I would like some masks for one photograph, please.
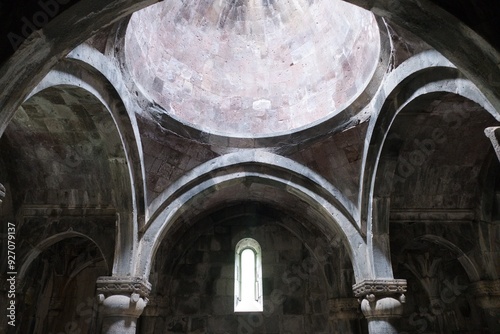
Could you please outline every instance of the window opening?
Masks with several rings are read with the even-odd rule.
[[[251,238],[241,239],[236,246],[235,253],[235,299],[234,308],[235,312],[258,312],[263,311],[262,284],[262,272],[261,249],[259,243],[255,240]]]

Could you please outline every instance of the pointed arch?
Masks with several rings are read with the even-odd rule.
[[[392,268],[390,264],[388,207],[386,198],[378,198],[376,193],[382,181],[377,177],[381,162],[380,158],[389,132],[396,117],[409,103],[422,96],[435,93],[444,92],[460,95],[480,105],[499,121],[500,116],[493,106],[472,82],[464,77],[449,61],[436,51],[425,51],[407,60],[389,75],[379,94],[372,104],[373,114],[368,127],[366,143],[363,154],[362,172],[360,178],[361,189],[359,199],[360,219],[361,229],[367,233],[368,255],[371,260],[372,271],[379,277],[392,277]],[[382,266],[373,259],[386,259],[388,264]]]
[[[189,219],[194,215],[225,199],[216,197],[226,190],[230,191],[236,184],[261,185],[270,189],[268,193],[259,193],[258,201],[267,201],[277,206],[274,192],[281,193],[306,206],[311,213],[320,218],[315,222],[321,230],[331,238],[339,237],[346,248],[354,268],[356,280],[371,277],[365,266],[365,241],[354,220],[353,214],[356,210],[354,204],[346,198],[334,187],[323,178],[304,166],[287,158],[259,150],[250,150],[241,152],[228,154],[212,160],[194,169],[170,187],[151,204],[150,211],[154,213],[140,242],[140,257],[137,269],[137,275],[147,277],[159,246],[166,234],[175,222],[184,214],[189,215],[183,219]]]
[[[53,68],[40,82],[28,96],[32,97],[48,89],[62,87],[85,91],[102,104],[112,119],[113,126],[100,128],[104,136],[111,135],[118,135],[121,146],[121,153],[125,159],[108,159],[115,170],[119,170],[123,178],[117,177],[112,181],[116,183],[116,189],[123,189],[118,195],[117,220],[120,227],[117,234],[119,242],[116,242],[123,251],[117,251],[113,265],[113,274],[123,274],[131,271],[130,264],[133,264],[134,255],[137,245],[138,233],[145,216],[144,177],[143,160],[135,120],[125,105],[121,96],[124,92],[123,88],[120,93],[115,89],[116,85],[120,88],[120,83],[112,83],[99,71],[83,61],[72,59],[66,59]],[[90,50],[83,48],[82,55]],[[126,184],[122,185],[124,179]]]

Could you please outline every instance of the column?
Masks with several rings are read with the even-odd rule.
[[[337,298],[328,300],[329,312],[329,319],[332,326],[332,334],[336,334],[351,333],[356,331],[356,329],[359,325],[359,321],[363,316],[359,309],[359,303],[355,299],[351,298]]]
[[[142,313],[148,302],[147,298],[151,289],[150,283],[138,277],[99,277],[97,281],[97,296],[100,306],[99,310],[102,320],[101,334],[135,334],[137,320]]]
[[[471,295],[474,296],[477,305],[483,310],[486,317],[486,322],[488,323],[488,327],[493,333],[493,330],[498,328],[498,319],[500,319],[500,280],[493,280],[489,281],[478,281],[471,284],[468,290]]]
[[[379,279],[375,280],[365,280],[357,284],[353,285],[353,289],[354,293],[361,305],[361,309],[368,322],[369,334],[394,334],[398,333],[397,327],[397,323],[403,312],[403,304],[405,300],[404,294],[407,288],[406,280],[402,279]]]

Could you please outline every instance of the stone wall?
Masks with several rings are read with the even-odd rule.
[[[312,233],[294,234],[292,224],[282,225],[285,220],[278,217],[269,217],[248,213],[229,219],[205,219],[194,225],[176,245],[163,245],[158,252],[151,279],[153,286],[151,301],[141,319],[139,333],[330,333],[335,332],[330,323],[329,297],[345,295],[349,287],[343,287],[341,282],[352,277],[352,270],[342,268],[342,261],[349,268],[350,263],[345,254],[330,254],[322,258],[318,257],[317,243]],[[262,249],[264,313],[234,313],[234,251],[236,243],[244,237],[251,237],[258,241]],[[335,323],[351,333],[356,333],[356,319],[352,324],[346,320]]]

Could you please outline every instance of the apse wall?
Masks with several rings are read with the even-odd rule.
[[[332,247],[329,255],[318,249],[318,238],[304,229],[299,237],[283,225],[284,221],[276,217],[266,217],[259,214],[244,214],[230,219],[205,219],[185,233],[182,239],[166,239],[158,251],[151,278],[153,289],[150,303],[141,318],[140,333],[298,333],[357,333],[361,322],[354,312],[352,319],[330,319],[341,313],[331,314],[330,303],[332,298],[344,297],[351,293],[351,286],[344,283],[353,281],[353,271],[348,257],[344,249]],[[262,250],[262,267],[264,312],[250,312],[234,313],[235,245],[243,238],[252,238],[259,242]],[[253,205],[245,205],[238,210],[242,212],[253,210]]]

